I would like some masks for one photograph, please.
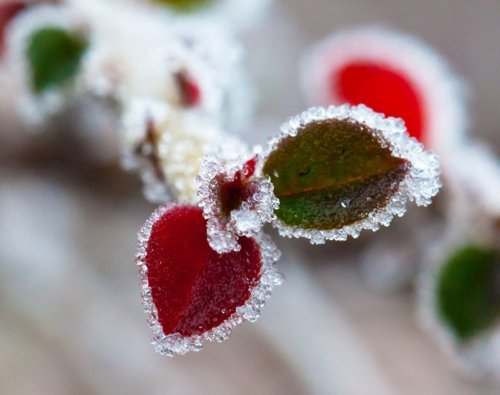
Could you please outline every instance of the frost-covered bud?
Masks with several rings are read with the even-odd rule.
[[[197,179],[199,204],[203,208],[204,216],[207,220],[208,234],[209,243],[214,250],[220,253],[240,250],[238,239],[242,236],[252,237],[261,232],[263,225],[275,219],[274,211],[278,208],[278,201],[273,192],[273,186],[268,177],[259,176],[255,173],[258,160],[257,155],[246,161],[224,161],[215,156],[208,156],[203,159],[200,173]]]

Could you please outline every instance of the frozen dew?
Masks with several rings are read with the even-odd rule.
[[[254,211],[250,210],[235,210],[231,212],[231,218],[230,222],[234,224],[235,232],[242,235],[247,234],[253,234],[260,231],[261,226],[261,222],[258,213]]]
[[[347,198],[343,200],[342,199],[341,205],[344,209],[345,208],[349,207],[351,200],[352,199]]]

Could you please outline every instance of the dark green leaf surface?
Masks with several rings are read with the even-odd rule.
[[[482,332],[500,318],[500,291],[499,287],[500,265],[499,255],[492,250],[475,246],[468,246],[452,256],[442,269],[437,286],[437,299],[439,311],[444,320],[460,340],[465,341]]]
[[[73,80],[79,71],[82,57],[88,45],[84,39],[63,29],[54,27],[47,27],[38,30],[31,35],[27,52],[27,56],[31,71],[31,81],[33,90],[37,93],[41,93],[52,88],[58,87]]]
[[[277,149],[271,153],[264,165],[264,173],[270,177],[274,186],[276,195],[280,201],[280,206],[276,214],[286,225],[308,229],[328,230],[339,229],[364,219],[374,210],[386,206],[390,198],[398,189],[401,182],[409,170],[409,163],[405,160],[393,156],[389,148],[383,148],[380,143],[364,125],[348,120],[328,120],[309,124],[302,128],[296,137],[288,137],[281,141]]]
[[[211,4],[217,0],[156,0],[157,3],[168,6],[178,11],[184,12],[188,12],[196,10],[202,8]]]

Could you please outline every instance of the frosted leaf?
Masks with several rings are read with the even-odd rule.
[[[426,146],[439,154],[444,162],[448,162],[448,155],[464,144],[465,135],[468,123],[468,114],[466,106],[466,90],[463,82],[450,68],[445,59],[430,47],[416,38],[384,27],[371,26],[352,29],[335,33],[321,41],[305,54],[301,63],[301,81],[303,90],[311,105],[340,105],[350,101],[346,96],[346,87],[342,88],[343,79],[347,78],[346,69],[353,66],[369,68],[370,73],[384,70],[392,73],[389,79],[380,78],[374,83],[385,84],[398,80],[400,89],[402,81],[409,84],[417,101],[421,108],[409,111],[409,118],[417,117],[416,112],[422,112],[420,120],[423,128],[417,134],[421,135],[421,140]],[[401,111],[402,92],[391,92],[391,86],[376,88],[383,91],[383,96],[371,96],[372,89],[366,86],[366,91],[354,90],[352,105],[363,103],[377,111],[392,116],[404,117],[402,113],[390,113],[390,109]],[[372,76],[367,76],[366,80],[373,82]],[[391,104],[387,105],[387,100],[393,100]],[[391,97],[391,93],[401,97]],[[373,103],[366,99],[372,97]],[[361,78],[356,78],[355,83]]]
[[[199,205],[203,210],[207,222],[209,243],[215,251],[222,253],[239,250],[238,237],[243,236],[251,237],[261,232],[262,226],[276,218],[274,212],[278,207],[278,201],[273,193],[273,186],[268,177],[256,177],[254,173],[258,158],[255,157],[243,163],[239,161],[225,161],[213,156],[208,156],[203,159],[200,173],[197,179]]]
[[[12,73],[12,78],[16,81],[19,106],[20,111],[26,121],[35,125],[42,123],[49,117],[62,110],[72,96],[81,93],[83,88],[79,75],[69,84],[55,86],[36,94],[32,86],[31,70],[27,58],[27,54],[32,34],[40,29],[49,28],[61,29],[82,38],[86,21],[70,7],[66,5],[54,5],[40,4],[29,8],[23,12],[10,23],[5,36],[9,46],[6,59],[8,71]],[[88,54],[88,49],[84,54],[81,64],[85,62],[85,58]]]
[[[448,263],[451,256],[465,247],[474,244],[481,243],[476,237],[463,234],[459,237],[455,232],[451,232],[436,244],[432,250],[427,255],[424,268],[419,278],[418,285],[418,317],[420,325],[435,339],[441,349],[450,360],[455,368],[466,376],[474,376],[480,378],[488,377],[500,381],[500,327],[497,320],[487,329],[479,332],[471,338],[465,341],[461,340],[444,320],[438,306],[438,286],[444,265]],[[486,248],[497,248],[497,244],[486,246]]]
[[[280,258],[280,252],[268,236],[261,234],[255,236],[255,240],[260,248],[261,264],[260,276],[258,281],[251,290],[250,295],[244,304],[236,308],[235,312],[219,325],[203,333],[190,336],[183,336],[178,333],[166,335],[160,322],[157,308],[153,299],[148,277],[147,258],[148,242],[151,236],[153,225],[167,212],[177,206],[173,204],[158,208],[145,223],[138,235],[138,241],[136,257],[136,263],[139,267],[140,275],[141,295],[148,323],[153,333],[152,345],[158,353],[168,356],[179,354],[183,355],[191,351],[201,351],[204,341],[212,341],[221,342],[227,339],[234,328],[245,321],[254,322],[260,316],[260,312],[266,301],[270,296],[274,288],[283,282],[283,276],[276,271],[275,262]]]
[[[290,226],[279,218],[272,222],[283,237],[306,237],[314,244],[323,243],[327,240],[345,240],[349,236],[357,239],[362,229],[378,230],[379,225],[388,226],[395,216],[402,216],[406,210],[406,202],[413,201],[421,207],[430,204],[431,198],[437,194],[441,186],[439,178],[440,169],[437,157],[431,153],[424,151],[422,144],[409,137],[402,121],[394,118],[386,118],[363,105],[351,107],[347,105],[338,107],[332,106],[325,108],[313,108],[294,117],[282,126],[281,134],[270,140],[267,150],[261,162],[260,172],[273,170],[267,168],[269,159],[281,145],[283,141],[294,141],[292,137],[297,136],[306,128],[328,122],[339,122],[340,127],[347,127],[352,124],[372,137],[382,149],[390,151],[390,161],[401,161],[396,164],[400,175],[390,183],[384,181],[388,189],[387,200],[382,207],[376,206],[368,212],[363,212],[359,207],[356,222],[338,227],[326,226],[318,228],[314,224],[306,228],[300,225]],[[347,195],[339,202],[338,207],[327,206],[328,194],[321,203],[323,211],[342,219],[342,212],[351,206],[354,199],[360,200],[366,194],[366,203],[368,208],[375,204],[371,201],[373,193],[368,193],[373,186],[369,183],[359,191],[360,195]],[[310,162],[315,161],[314,152],[310,152],[299,164],[303,169],[296,169],[300,176],[308,176],[312,168]],[[274,169],[270,175],[276,189],[276,183],[287,183],[287,175],[280,175]],[[337,159],[339,166],[345,161]],[[316,140],[308,143],[320,144]],[[280,163],[275,157],[272,161]],[[370,159],[359,157],[363,161]],[[347,151],[340,149],[341,154]],[[286,154],[283,160],[288,160]],[[280,210],[284,206],[280,203]],[[312,147],[306,147],[309,151]],[[306,206],[311,204],[306,202]]]
[[[497,321],[485,331],[479,332],[466,342],[459,339],[449,322],[447,323],[439,309],[437,289],[446,263],[458,252],[471,245],[498,251],[500,240],[499,220],[500,216],[500,167],[498,159],[487,147],[470,140],[460,150],[456,150],[450,157],[450,165],[446,170],[448,193],[446,228],[445,235],[427,255],[423,272],[419,280],[419,318],[422,325],[438,343],[454,364],[467,375],[485,376],[493,376],[496,380],[500,380],[500,328]],[[471,274],[467,272],[467,286],[472,290],[480,281],[471,278]],[[479,299],[472,296],[468,299],[474,301]],[[461,309],[470,314],[471,309]],[[454,278],[453,283],[459,284]]]
[[[137,98],[129,101],[124,110],[122,141],[123,164],[126,168],[139,171],[145,184],[145,195],[152,202],[165,202],[171,200],[175,200],[182,203],[197,203],[197,192],[196,178],[200,170],[201,158],[206,155],[212,154],[231,160],[248,154],[248,150],[244,143],[234,137],[221,132],[219,128],[213,125],[210,120],[195,113],[188,113],[170,108],[165,103],[147,99]]]

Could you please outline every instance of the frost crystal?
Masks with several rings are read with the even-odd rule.
[[[411,167],[401,182],[398,189],[392,196],[386,206],[370,213],[367,218],[340,229],[330,230],[313,230],[291,227],[276,219],[273,224],[282,236],[298,238],[303,237],[309,239],[312,244],[321,244],[328,240],[346,240],[349,235],[356,239],[363,229],[377,231],[381,225],[388,227],[394,216],[402,217],[406,210],[406,202],[415,201],[418,206],[428,206],[431,202],[431,198],[437,194],[441,186],[439,178],[440,168],[438,159],[434,154],[424,151],[423,145],[413,138],[409,138],[403,120],[395,118],[387,118],[363,105],[355,106],[343,105],[338,107],[332,106],[326,108],[314,107],[292,118],[281,127],[281,133],[270,141],[263,159],[260,163],[260,168],[269,156],[278,146],[282,140],[291,136],[296,136],[301,128],[313,122],[335,119],[340,120],[351,120],[366,126],[373,135],[380,142],[381,146],[390,148],[393,156],[407,160]],[[349,201],[345,200],[342,205],[348,205]],[[258,172],[262,171],[261,167]]]
[[[217,253],[224,253],[232,251],[239,251],[240,247],[238,243],[239,236],[245,236],[252,237],[261,232],[263,224],[273,221],[275,217],[274,211],[278,208],[279,202],[273,193],[273,186],[268,177],[255,177],[254,174],[257,158],[255,157],[242,164],[236,161],[225,161],[213,156],[208,156],[203,159],[200,173],[197,179],[198,189],[199,206],[203,209],[204,216],[207,220],[207,228],[209,244]]]
[[[227,339],[231,333],[232,329],[239,325],[244,321],[254,322],[260,317],[260,312],[266,301],[271,295],[272,290],[283,282],[283,276],[276,271],[275,263],[280,257],[280,252],[269,237],[263,234],[258,234],[255,238],[261,250],[262,265],[259,282],[252,288],[250,296],[245,304],[236,308],[236,312],[220,325],[202,334],[185,337],[177,333],[165,335],[158,319],[158,313],[152,297],[147,274],[148,270],[146,263],[147,247],[153,225],[170,209],[176,205],[171,205],[158,208],[145,223],[138,235],[138,250],[136,256],[136,262],[140,270],[141,294],[148,323],[153,333],[152,344],[157,352],[163,355],[172,356],[176,354],[185,354],[191,351],[201,351],[204,340],[221,342]]]
[[[212,154],[229,161],[248,154],[248,150],[245,144],[238,139],[222,132],[210,120],[195,113],[188,113],[173,109],[164,103],[153,100],[136,98],[130,101],[126,106],[124,113],[122,150],[124,159],[123,164],[127,169],[139,170],[145,185],[145,195],[150,201],[162,203],[174,199],[179,202],[193,204],[197,202],[197,192],[196,178],[199,173],[202,157]]]

